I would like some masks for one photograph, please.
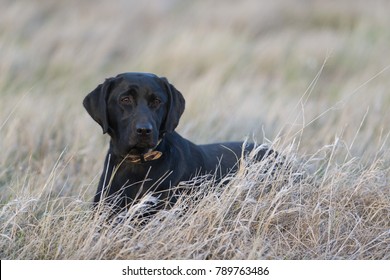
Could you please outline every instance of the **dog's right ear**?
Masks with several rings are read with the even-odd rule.
[[[101,126],[103,130],[103,134],[107,133],[109,129],[109,126],[107,114],[107,102],[109,93],[113,78],[109,78],[102,84],[98,85],[98,87],[91,92],[85,97],[83,101],[83,105],[91,117]]]

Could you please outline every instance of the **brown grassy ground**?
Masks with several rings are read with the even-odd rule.
[[[0,259],[390,259],[390,159],[388,138],[390,129],[390,60],[388,54],[390,39],[390,1],[173,1],[12,1],[0,0],[0,207]],[[279,170],[276,174],[264,174],[266,162],[255,164],[245,158],[242,169],[224,189],[208,181],[193,197],[185,197],[169,211],[161,211],[147,226],[139,226],[132,216],[141,205],[134,206],[118,226],[106,226],[90,209],[90,202],[95,190],[109,140],[83,110],[81,103],[83,97],[105,78],[125,71],[143,71],[165,76],[186,96],[187,107],[178,129],[179,133],[197,143],[233,140],[255,139],[258,143],[267,142],[282,153],[292,168]]]

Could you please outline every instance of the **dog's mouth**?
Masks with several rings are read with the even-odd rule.
[[[160,140],[156,143],[138,143],[135,145],[129,148],[128,153],[128,155],[132,155],[134,156],[146,154],[156,149],[160,142]]]
[[[134,159],[146,157],[152,153],[154,154],[161,142],[161,139],[157,139],[157,141],[140,141],[133,143],[129,143],[126,145],[124,145],[121,151],[118,151],[121,158],[126,159]]]
[[[153,150],[152,147],[140,147],[134,146],[136,147],[131,148],[128,153],[128,155],[136,156],[139,155],[145,154]]]

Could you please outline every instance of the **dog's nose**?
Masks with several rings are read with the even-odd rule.
[[[152,132],[152,125],[149,123],[144,123],[142,124],[137,124],[136,127],[136,131],[138,135],[142,136],[146,136],[151,134]]]

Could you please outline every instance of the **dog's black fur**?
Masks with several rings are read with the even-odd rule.
[[[85,97],[83,104],[88,113],[102,128],[104,133],[108,133],[111,138],[110,145],[94,201],[96,203],[103,199],[107,199],[118,209],[123,209],[148,192],[154,192],[160,201],[168,201],[173,204],[176,200],[172,190],[181,182],[190,180],[197,175],[214,174],[217,180],[222,178],[230,172],[236,171],[238,167],[238,159],[242,156],[243,142],[237,142],[203,145],[196,145],[182,137],[174,131],[185,108],[185,101],[181,93],[165,79],[152,74],[142,73],[124,73],[108,79]],[[259,151],[256,156],[258,160],[273,152],[265,148]],[[157,152],[160,157],[149,161],[143,157],[151,152]],[[247,144],[243,153],[248,153],[254,148],[254,144]],[[135,157],[139,159],[137,163],[128,159]]]

